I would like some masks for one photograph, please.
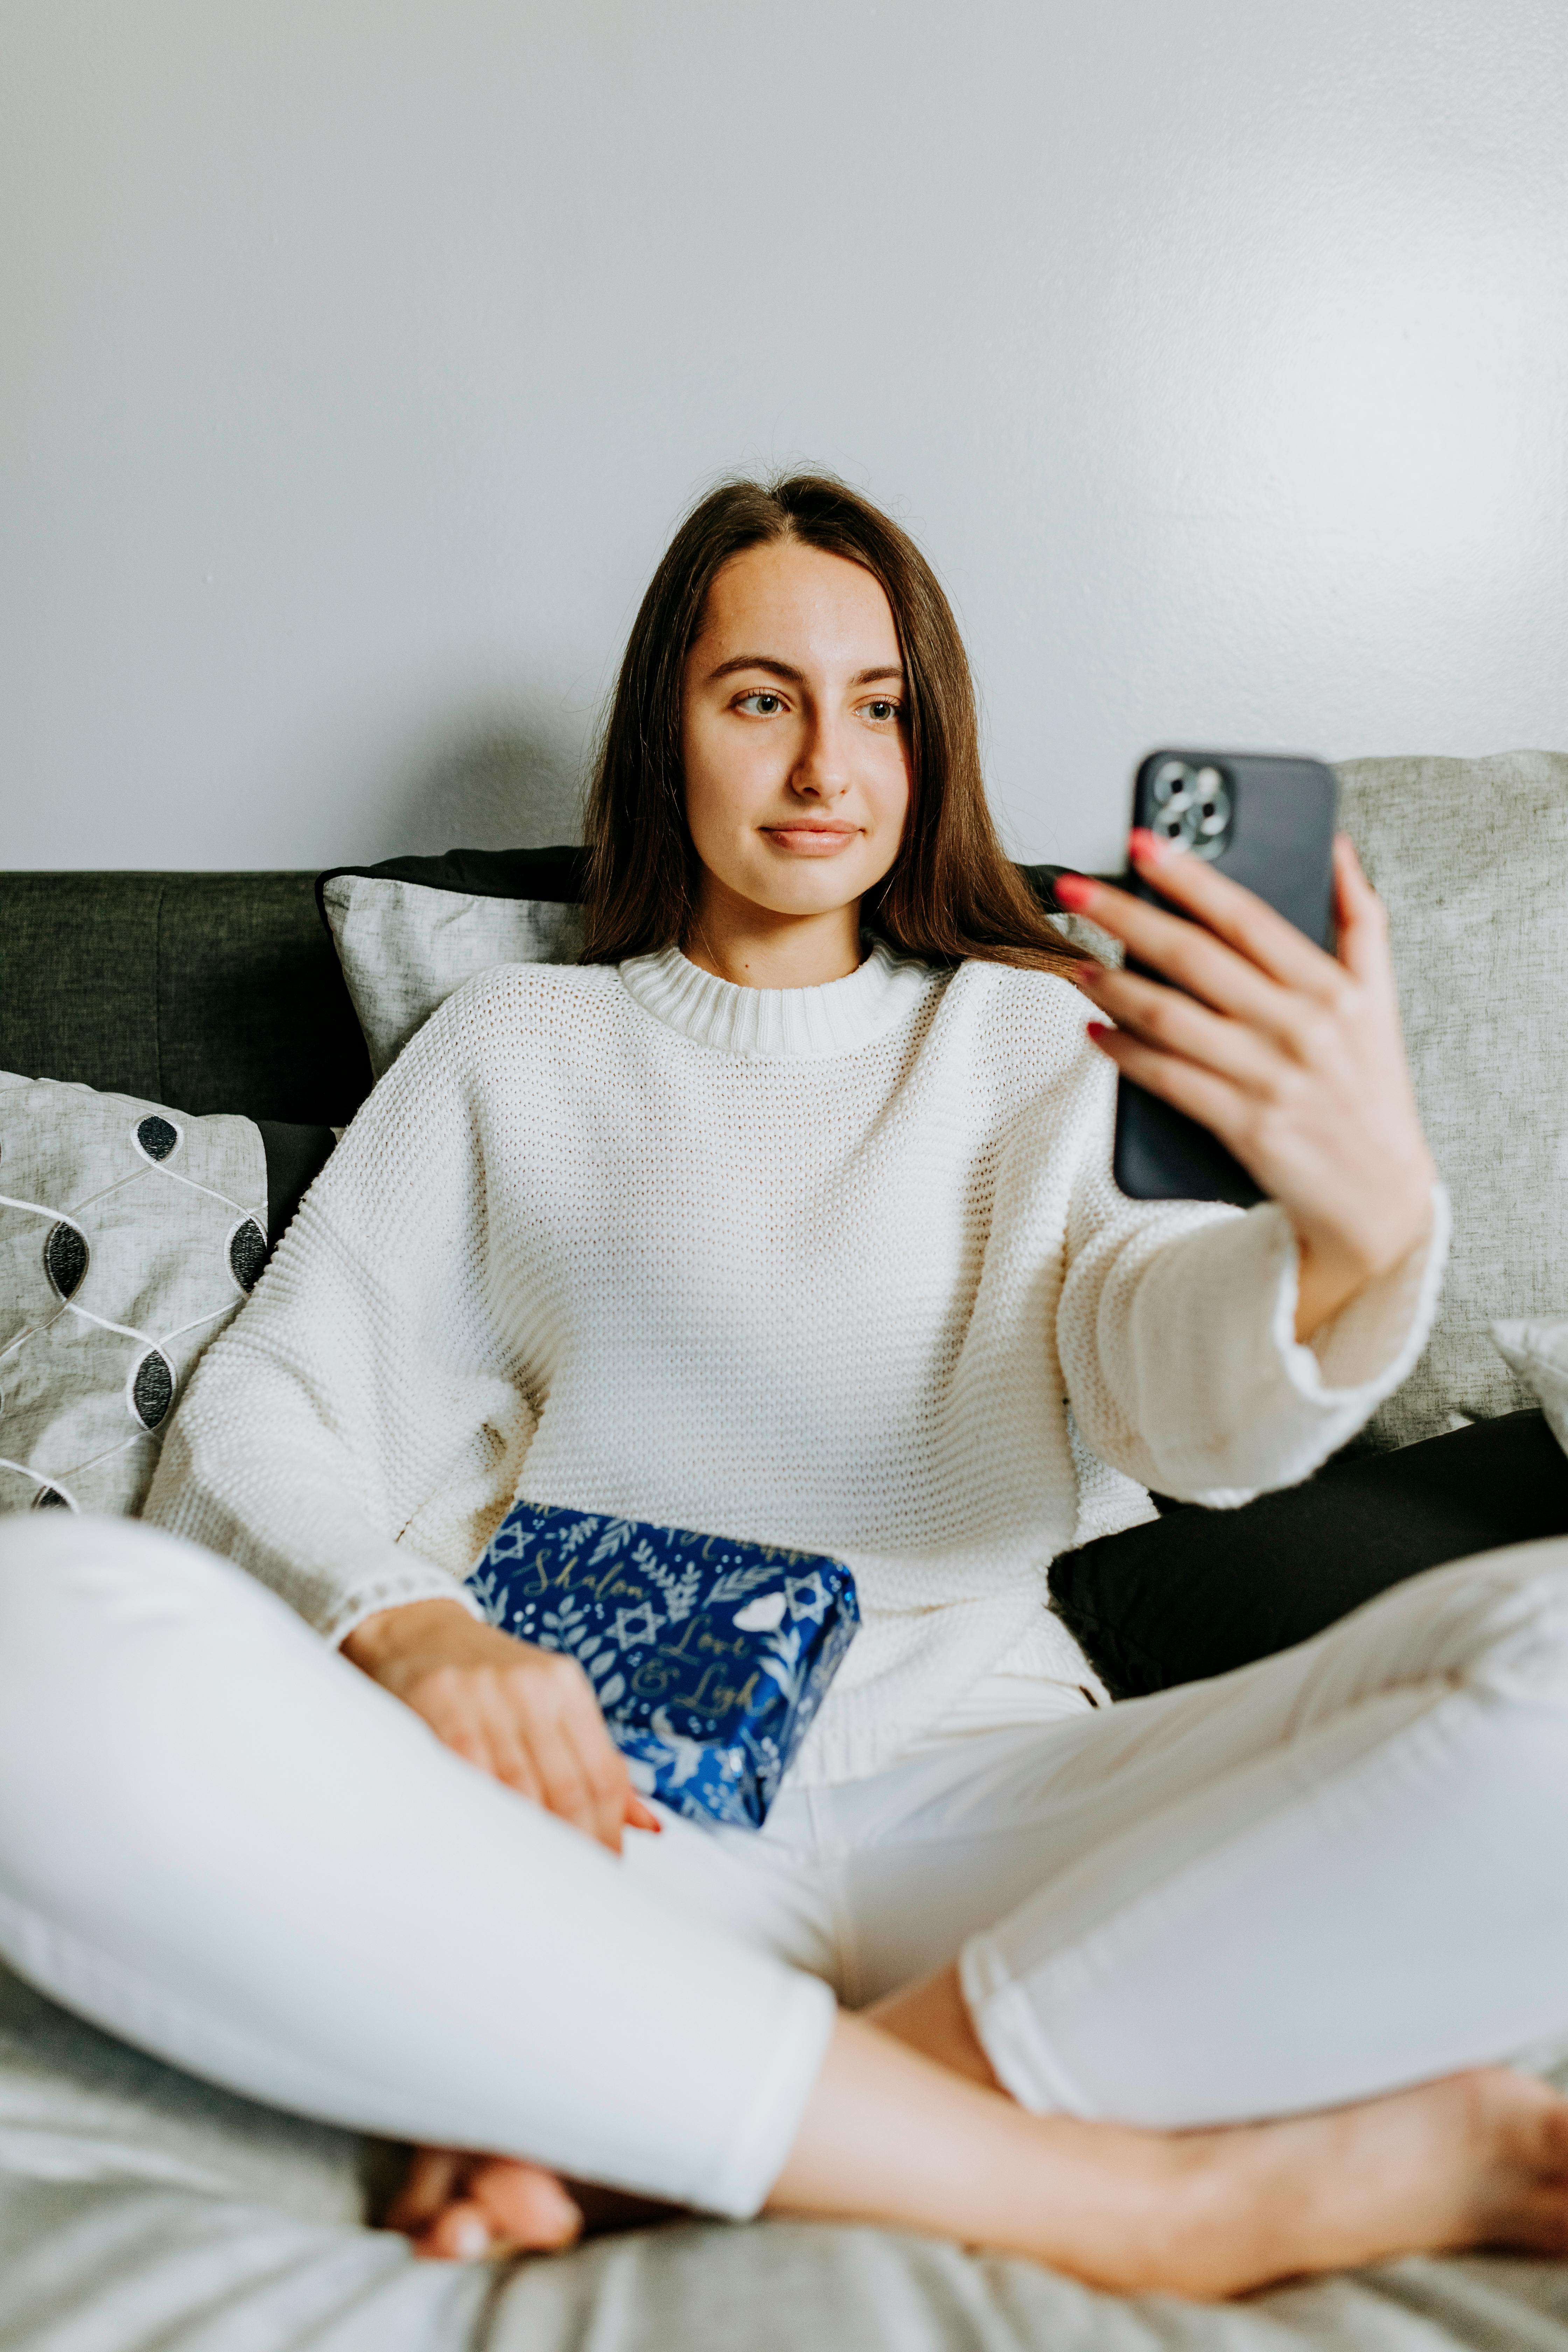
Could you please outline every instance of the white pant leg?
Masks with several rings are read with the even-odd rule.
[[[251,1579],[197,1549],[133,1522],[20,1514],[0,1522],[0,1949],[19,1972],[68,2007],[187,2070],[301,2114],[400,2137],[529,2156],[570,2172],[732,2215],[754,2211],[784,2163],[831,2030],[834,2004],[825,1987],[648,1895],[605,1851],[460,1761]]]
[[[1521,2053],[1568,2029],[1568,1538],[1511,1548],[1412,1580],[1301,1647],[1225,1677],[1115,1708],[1040,1760],[1048,1783],[1037,1893],[963,1947],[961,1978],[976,2030],[1000,2077],[1025,2105],[1153,2126],[1182,2126],[1329,2105]]]

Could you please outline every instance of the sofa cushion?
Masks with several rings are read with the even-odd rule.
[[[0,2343],[16,2352],[1487,2352],[1568,2343],[1568,2265],[1500,2256],[1416,2260],[1287,2284],[1224,2306],[1199,2306],[1163,2295],[1116,2298],[1038,2266],[864,2226],[767,2220],[746,2225],[691,2221],[598,2237],[563,2255],[466,2264],[419,2261],[403,2238],[363,2225],[395,2178],[398,2150],[247,2101],[163,2065],[58,2008],[0,1966]]]
[[[1453,1198],[1456,1240],[1433,1337],[1410,1379],[1376,1413],[1367,1435],[1379,1445],[1404,1444],[1467,1420],[1509,1413],[1535,1401],[1490,1339],[1493,1318],[1536,1318],[1568,1313],[1568,755],[1521,751],[1480,760],[1391,759],[1357,761],[1341,768],[1342,818],[1388,909],[1406,1043],[1426,1129]]]
[[[0,1509],[50,1507],[134,1513],[144,1496],[174,1405],[198,1355],[246,1301],[268,1253],[267,1165],[261,1135],[250,1120],[221,1114],[197,1118],[149,1100],[0,1072]]]

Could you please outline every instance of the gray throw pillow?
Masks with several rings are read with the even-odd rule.
[[[0,1072],[0,1511],[42,1507],[134,1515],[143,1499],[174,1404],[197,1356],[246,1301],[268,1252],[268,1183],[262,1138],[255,1123],[235,1115],[195,1117],[129,1097]]]
[[[498,896],[441,885],[434,887],[394,875],[345,871],[323,877],[319,897],[366,1043],[373,1072],[379,1080],[417,1029],[452,992],[482,971],[508,962],[575,963],[583,942],[581,906],[530,897]]]
[[[1503,1320],[1492,1325],[1492,1336],[1505,1360],[1541,1404],[1547,1423],[1564,1453],[1568,1454],[1568,1317],[1550,1321]]]
[[[1535,1319],[1568,1314],[1568,755],[1518,751],[1475,760],[1368,759],[1341,766],[1342,819],[1388,910],[1405,1033],[1426,1129],[1455,1203],[1455,1243],[1434,1334],[1414,1373],[1369,1424],[1373,1442],[1398,1445],[1444,1431],[1455,1418],[1485,1419],[1531,1405],[1532,1392],[1492,1342],[1493,1318]]]

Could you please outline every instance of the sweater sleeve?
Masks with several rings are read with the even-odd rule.
[[[1431,1238],[1356,1297],[1305,1344],[1294,1339],[1299,1253],[1287,1213],[1271,1202],[1244,1212],[1226,1205],[1133,1202],[1119,1192],[1110,1170],[1115,1076],[1106,1066],[1098,1116],[1087,1119],[1067,1233],[1067,1269],[1058,1313],[1058,1347],[1073,1414],[1087,1443],[1106,1461],[1159,1492],[1214,1507],[1237,1507],[1256,1492],[1300,1482],[1347,1441],[1412,1370],[1431,1328],[1447,1247],[1450,1220],[1446,1192],[1436,1188]]]
[[[310,1192],[243,1312],[205,1354],[174,1422],[142,1516],[234,1560],[269,1586],[334,1643],[374,1611],[432,1597],[452,1598],[509,1501],[534,1420],[488,1307],[482,1130],[468,1075],[483,1047],[488,1001],[482,980],[447,1000],[372,1094]]]

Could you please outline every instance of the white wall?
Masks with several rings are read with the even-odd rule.
[[[0,404],[6,476],[0,525],[0,862],[12,866],[309,866],[413,849],[559,838],[626,626],[672,522],[719,472],[812,460],[840,469],[907,521],[954,594],[982,680],[994,789],[1017,852],[1100,864],[1116,857],[1134,755],[1160,739],[1363,754],[1568,744],[1568,8],[1557,0],[0,0]]]

